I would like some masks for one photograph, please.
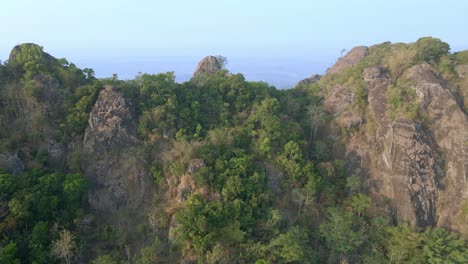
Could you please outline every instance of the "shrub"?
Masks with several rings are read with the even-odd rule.
[[[390,112],[389,116],[392,120],[398,117],[400,114],[409,119],[414,120],[420,118],[419,105],[416,99],[416,93],[413,87],[405,84],[401,85],[389,86],[387,93],[388,103],[390,107]]]
[[[437,38],[429,37],[425,37],[417,40],[415,44],[417,49],[417,59],[420,61],[425,61],[429,63],[438,63],[441,56],[449,54],[450,48],[448,44],[444,42]]]
[[[391,54],[388,58],[386,64],[394,80],[398,79],[404,71],[416,63],[417,50],[410,46],[405,46],[399,49],[398,49]]]

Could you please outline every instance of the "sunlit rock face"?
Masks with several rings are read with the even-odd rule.
[[[417,104],[426,117],[425,122],[412,120],[403,117],[391,118],[387,91],[394,81],[383,66],[372,66],[364,69],[361,78],[367,97],[367,106],[361,113],[354,107],[356,98],[353,87],[346,84],[333,86],[325,93],[324,108],[334,116],[331,125],[331,135],[338,135],[341,129],[355,128],[357,132],[351,134],[345,144],[346,150],[344,155],[349,174],[359,175],[365,182],[375,200],[386,206],[397,219],[402,219],[419,226],[438,226],[447,227],[457,230],[467,230],[466,221],[460,221],[461,208],[468,198],[468,146],[468,122],[467,117],[452,91],[451,84],[441,78],[430,65],[424,63],[410,67],[399,78],[404,81],[415,91]],[[326,74],[338,74],[344,69],[357,64],[368,54],[367,47],[358,47],[353,49],[328,70]],[[463,67],[458,67],[458,75],[464,75]]]
[[[221,70],[221,64],[216,57],[212,56],[207,56],[198,63],[194,72],[193,77],[196,77],[205,74],[211,75],[216,73],[217,71]]]

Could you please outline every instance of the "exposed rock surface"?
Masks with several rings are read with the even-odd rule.
[[[221,64],[215,56],[207,56],[198,63],[194,73],[192,77],[196,77],[204,74],[208,74],[210,75],[214,74],[220,70],[222,65]]]
[[[16,154],[12,154],[4,153],[5,154],[0,154],[0,168],[3,168],[7,173],[16,175],[21,173],[24,172],[25,168],[24,164],[21,160]]]
[[[468,177],[467,173],[468,163],[466,142],[468,142],[468,123],[466,114],[460,108],[450,90],[429,65],[422,64],[411,67],[401,76],[410,82],[416,93],[421,110],[426,114],[429,121],[424,127],[414,121],[402,118],[394,120],[390,119],[386,93],[392,81],[383,68],[376,66],[365,69],[362,74],[368,94],[367,121],[370,125],[351,136],[346,145],[346,160],[349,173],[359,175],[366,179],[375,199],[390,198],[390,208],[395,215],[419,226],[430,226],[434,225],[448,227],[455,229],[467,229],[466,224],[457,220],[462,204],[468,200]],[[337,85],[326,95],[325,108],[336,116],[333,124],[347,128],[346,122],[340,121],[344,114],[353,115],[349,110],[354,100],[351,92],[347,87]]]
[[[88,125],[85,134],[84,143],[85,149],[92,150],[109,151],[113,145],[123,146],[130,146],[136,142],[136,125],[132,110],[132,105],[124,98],[122,93],[116,90],[111,86],[106,86],[100,93],[96,102],[90,114]]]
[[[354,106],[356,99],[355,93],[348,87],[342,85],[338,85],[333,87],[331,91],[324,101],[324,108],[329,112],[334,113],[335,117],[334,123],[337,123],[339,127],[349,128],[354,127],[358,127],[362,125],[364,121],[360,114],[357,111]]]
[[[317,82],[321,80],[322,75],[316,74],[315,74],[310,77],[302,80],[298,82],[295,86],[296,87],[302,86],[306,86]]]
[[[357,46],[350,50],[345,56],[340,58],[332,67],[327,70],[327,74],[336,74],[340,73],[343,69],[350,67],[360,62],[364,57],[368,55],[369,51],[368,47],[364,46]]]
[[[138,142],[136,138],[136,125],[131,102],[125,99],[122,93],[110,86],[106,86],[101,92],[90,114],[88,126],[86,130],[83,145],[83,154],[86,161],[85,173],[92,183],[89,193],[89,203],[96,210],[114,212],[121,208],[125,208],[128,213],[133,213],[142,207],[146,198],[152,194],[151,189],[153,185],[148,170],[148,165],[138,148]]]
[[[468,65],[466,64],[462,64],[464,65],[457,65],[456,67],[456,71],[460,78],[461,77],[468,77]]]
[[[187,169],[188,173],[193,174],[197,172],[203,167],[205,166],[205,163],[203,159],[192,159],[191,161],[190,159]]]
[[[433,148],[442,153],[441,159],[444,166],[440,172],[441,182],[436,203],[438,220],[437,225],[455,228],[460,227],[456,220],[456,215],[459,213],[461,205],[468,200],[468,150],[467,146],[468,138],[468,120],[466,115],[459,106],[451,93],[437,77],[432,68],[426,64],[413,66],[405,73],[405,77],[412,82],[418,96],[418,100],[423,110],[429,117],[429,128],[434,144]]]
[[[373,131],[367,133],[366,139],[355,139],[348,145],[347,152],[348,165],[353,172],[362,175],[364,170],[370,176],[372,191],[376,196],[390,198],[396,214],[413,224],[422,226],[433,225],[436,217],[435,212],[436,186],[435,156],[425,132],[420,125],[414,123],[410,120],[402,119],[391,121],[388,117],[386,92],[391,81],[381,67],[369,67],[362,72],[368,91],[368,105],[369,117],[375,126]],[[368,145],[363,149],[362,144]]]

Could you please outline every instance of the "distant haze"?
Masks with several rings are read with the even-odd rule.
[[[252,57],[248,58],[242,57],[235,57],[233,58],[228,58],[228,63],[226,67],[231,73],[242,73],[248,81],[263,81],[281,89],[293,87],[299,81],[310,76],[315,73],[322,74],[334,61],[325,62],[307,58],[278,58]],[[139,72],[144,73],[159,73],[163,72],[174,71],[178,82],[183,82],[189,80],[192,76],[197,64],[203,57],[188,57],[171,57],[121,58],[109,58],[104,60],[94,59],[81,59],[73,62],[82,68],[89,67],[94,69],[97,77],[110,77],[114,73],[118,74],[119,79],[133,79]]]
[[[341,50],[360,45],[368,46],[386,41],[397,42],[413,42],[424,36],[436,37],[450,44],[453,50],[468,49],[467,19],[468,1],[458,0],[373,0],[332,0],[322,1],[300,0],[238,0],[234,1],[204,0],[195,1],[189,0],[156,1],[152,0],[85,0],[75,1],[53,0],[3,0],[1,6],[0,25],[0,59],[5,60],[13,46],[20,43],[32,42],[43,46],[45,51],[58,58],[66,58],[82,67],[94,68],[98,77],[106,77],[116,72],[123,79],[132,78],[139,71],[153,73],[174,70],[179,81],[185,80],[190,76],[199,60],[208,55],[223,55],[229,59],[228,69],[232,72],[241,72],[250,80],[264,80],[280,88],[289,87],[301,79],[316,73],[323,73],[339,56]]]

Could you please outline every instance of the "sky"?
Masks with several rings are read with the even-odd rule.
[[[66,0],[0,0],[0,60],[6,60],[12,47],[20,43],[31,42],[42,45],[45,51],[56,57],[65,57],[79,66],[94,68],[98,76],[109,76],[114,72],[125,78],[131,78],[139,71],[152,73],[156,72],[173,71],[182,79],[188,79],[198,61],[206,55],[222,55],[228,58],[228,69],[234,72],[241,72],[251,79],[261,79],[279,85],[288,85],[315,73],[322,73],[335,62],[343,49],[348,50],[357,45],[371,45],[387,41],[396,42],[413,42],[424,36],[433,36],[449,43],[453,51],[468,49],[468,1],[460,0],[316,0],[164,0],[82,0],[78,1]]]

